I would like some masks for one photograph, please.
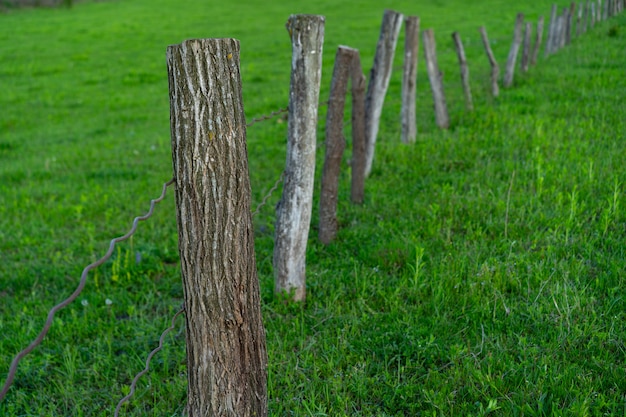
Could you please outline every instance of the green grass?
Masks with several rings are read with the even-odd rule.
[[[270,411],[272,415],[453,416],[593,416],[626,414],[625,278],[626,274],[626,161],[624,15],[602,23],[555,55],[543,59],[495,101],[488,97],[489,68],[476,28],[485,24],[502,67],[510,45],[515,14],[522,10],[530,20],[549,13],[551,1],[518,2],[445,0],[434,2],[360,2],[358,7],[329,0],[304,3],[245,1],[230,6],[228,2],[120,0],[77,4],[71,9],[25,9],[0,15],[0,374],[3,382],[10,360],[40,332],[48,309],[73,292],[83,267],[104,254],[111,238],[123,234],[172,175],[165,47],[193,37],[235,37],[240,39],[245,108],[249,119],[287,105],[291,50],[284,23],[291,13],[318,13],[327,16],[321,99],[327,97],[337,44],[359,48],[364,69],[369,72],[384,6],[420,16],[422,29],[434,27],[452,122],[449,131],[437,131],[421,49],[418,77],[418,138],[414,146],[400,144],[400,72],[394,72],[383,116],[374,165],[362,207],[349,204],[349,165],[340,178],[339,237],[328,247],[318,242],[315,209],[307,260],[307,303],[289,306],[273,298],[272,253],[275,194],[254,220],[265,324],[268,338]],[[133,241],[121,244],[113,259],[91,274],[83,296],[59,313],[45,342],[21,362],[14,386],[0,406],[0,416],[110,415],[182,302],[173,196],[171,192],[150,220],[141,223]],[[182,318],[121,415],[182,415],[186,394],[184,324]],[[253,207],[258,204],[284,168],[286,122],[277,119],[252,126],[248,132]],[[461,32],[470,66],[476,111],[466,114],[450,32]]]

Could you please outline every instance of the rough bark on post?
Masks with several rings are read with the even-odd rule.
[[[319,220],[319,239],[324,244],[328,244],[335,238],[338,226],[336,217],[339,175],[343,153],[345,149],[345,140],[343,134],[343,124],[345,103],[351,62],[355,49],[339,46],[336,54],[329,98],[326,123],[325,158],[322,175]]]
[[[523,39],[522,51],[521,68],[523,72],[527,72],[529,68],[530,58],[530,45],[531,39],[532,25],[530,22],[526,22],[525,27]]]
[[[402,24],[403,18],[402,14],[392,10],[385,10],[382,23],[380,35],[376,50],[373,66],[371,70],[366,96],[365,105],[366,139],[366,154],[365,177],[369,176],[372,168],[376,142],[384,99],[389,83],[391,77],[393,60],[397,42]]]
[[[416,120],[416,85],[418,56],[419,34],[419,17],[415,16],[410,16],[405,21],[405,45],[402,86],[402,98],[401,121],[402,128],[401,135],[401,139],[403,143],[411,143],[415,142],[417,133]]]
[[[522,30],[524,22],[524,15],[519,12],[516,18],[514,34],[514,38],[507,60],[503,84],[505,87],[509,87],[512,85],[513,81],[515,66],[517,57],[522,40]]]
[[[546,42],[545,51],[545,55],[546,57],[553,53],[555,48],[554,49],[555,41],[555,34],[557,23],[557,5],[553,3],[551,10],[550,19],[548,29],[548,37]]]
[[[536,64],[542,40],[544,24],[544,20],[543,16],[540,16],[537,23],[537,28],[535,36],[535,41],[533,46],[533,50],[531,56],[530,64],[534,66]]]
[[[239,66],[239,41],[232,39],[188,40],[182,44],[167,47],[167,61],[170,90],[172,154],[176,185],[177,218],[182,276],[185,299],[188,385],[188,416],[267,416],[267,357],[261,313],[250,206],[250,188],[247,157],[245,119],[243,107]]]
[[[364,194],[365,168],[366,160],[365,111],[365,77],[363,73],[359,54],[357,49],[352,59],[351,67],[352,101],[352,135],[351,182],[351,201],[356,204],[363,204]]]
[[[433,96],[436,120],[438,127],[446,129],[449,127],[449,118],[445,98],[442,80],[443,75],[440,70],[438,65],[436,53],[436,44],[433,29],[429,29],[423,32],[423,41],[426,64]]]
[[[499,93],[499,84],[498,86],[499,78],[499,72],[500,74],[499,66],[492,51],[486,31],[485,27],[480,27],[479,31],[480,31],[482,41],[492,69],[491,74],[491,89],[493,97],[498,97]]]
[[[324,17],[315,15],[291,15],[286,26],[292,41],[292,61],[289,108],[287,154],[283,193],[276,212],[275,242],[273,260],[275,279],[275,292],[279,294],[285,292],[292,295],[294,301],[304,301],[306,294],[305,274],[306,264],[306,250],[311,216],[315,168],[316,136],[323,40],[324,36]]]
[[[473,111],[473,103],[470,85],[469,80],[469,67],[468,67],[464,49],[461,38],[458,32],[454,32],[452,36],[455,46],[460,67],[460,72],[462,84],[464,92],[465,102],[466,100],[466,106],[469,111]]]

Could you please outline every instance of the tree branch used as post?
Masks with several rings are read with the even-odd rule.
[[[480,27],[479,31],[480,31],[482,41],[488,58],[492,69],[491,74],[491,89],[493,98],[498,97],[499,93],[499,84],[498,86],[500,72],[499,67],[491,48],[487,33],[485,27]]]
[[[373,66],[370,73],[370,77],[366,95],[365,108],[366,136],[366,154],[365,177],[369,176],[372,167],[377,137],[384,99],[389,83],[391,77],[392,67],[397,41],[402,24],[403,18],[403,14],[390,10],[385,10],[379,39],[376,50]]]
[[[415,142],[417,133],[416,118],[416,85],[417,71],[420,19],[416,16],[411,16],[405,19],[405,48],[403,69],[401,123],[402,127],[401,136],[402,143],[411,143]]]
[[[426,64],[432,91],[434,103],[436,120],[437,126],[446,130],[449,126],[449,118],[445,98],[442,80],[443,75],[439,68],[437,60],[435,39],[433,29],[428,29],[423,32],[423,41]]]
[[[503,84],[506,87],[510,87],[513,82],[514,73],[516,60],[522,40],[522,30],[524,22],[524,15],[519,12],[516,18],[514,34],[514,39],[508,56]]]
[[[167,48],[167,60],[170,90],[172,154],[176,185],[177,218],[182,276],[185,299],[188,385],[188,413],[189,417],[206,416],[267,416],[267,357],[260,305],[259,285],[257,277],[250,203],[250,189],[246,143],[246,125],[243,107],[239,63],[239,41],[232,39],[189,40]]]
[[[293,301],[304,301],[306,294],[305,276],[306,262],[306,250],[311,217],[315,167],[317,118],[324,32],[324,17],[315,15],[291,15],[286,26],[292,40],[292,66],[290,90],[287,155],[283,193],[276,212],[275,243],[273,261],[275,277],[275,293],[292,292]]]
[[[463,45],[461,38],[458,32],[454,32],[452,35],[456,50],[460,68],[460,73],[464,94],[467,110],[472,111],[473,109],[473,103],[470,84],[469,79],[469,70]]]
[[[345,140],[343,134],[343,125],[345,102],[352,59],[355,49],[339,46],[336,54],[330,92],[326,123],[325,158],[322,176],[319,219],[319,239],[324,244],[328,244],[335,238],[338,228],[336,215],[339,177],[343,153],[345,149]]]

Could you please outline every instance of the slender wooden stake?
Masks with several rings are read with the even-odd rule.
[[[246,143],[246,125],[243,106],[239,65],[240,47],[236,39],[203,39],[187,41],[167,48],[167,58],[170,92],[172,154],[175,177],[179,246],[185,302],[187,354],[188,396],[187,414],[191,417],[204,416],[267,416],[267,357],[260,305],[259,282],[257,277],[250,203],[250,189]]]
[[[604,3],[602,8],[603,12],[603,20],[607,20],[608,18],[608,0],[604,0]]]
[[[417,71],[420,19],[416,16],[411,16],[405,19],[405,48],[403,69],[401,123],[402,127],[401,138],[403,143],[411,143],[415,142],[417,133],[416,120],[416,85]]]
[[[557,22],[557,5],[553,3],[551,10],[549,25],[548,34],[548,38],[546,43],[544,56],[545,55],[546,57],[555,52],[555,40],[556,36],[555,34]]]
[[[315,167],[317,119],[325,20],[323,16],[309,15],[291,15],[286,26],[291,37],[293,54],[290,90],[288,132],[287,155],[283,193],[276,211],[275,241],[273,261],[275,277],[275,290],[276,294],[291,293],[294,301],[304,301],[306,294],[306,250],[311,217]]]
[[[581,2],[579,5],[577,16],[576,31],[576,35],[579,36],[582,34],[583,19],[584,3],[585,2]]]
[[[364,192],[366,147],[365,128],[365,77],[363,73],[359,53],[356,49],[351,64],[352,104],[352,154],[351,169],[352,173],[351,184],[351,201],[356,204],[363,204]]]
[[[582,33],[586,33],[588,28],[588,24],[590,12],[590,5],[589,0],[588,0],[584,2],[583,11],[583,16]]]
[[[565,45],[566,39],[566,35],[568,16],[569,8],[564,8],[562,14],[560,15],[559,22],[559,49],[562,49]]]
[[[437,125],[441,128],[446,129],[449,127],[449,118],[445,98],[442,80],[443,75],[440,70],[438,65],[436,53],[436,47],[433,29],[428,29],[423,32],[423,40],[426,64],[433,95],[436,120]]]
[[[592,28],[594,27],[597,20],[596,11],[596,5],[595,1],[592,1],[590,5],[591,9],[591,13],[590,28]]]
[[[480,27],[479,31],[480,31],[482,41],[487,55],[492,69],[491,74],[491,87],[492,95],[494,98],[499,96],[499,87],[498,83],[500,70],[490,45],[486,30],[484,27]]]
[[[541,45],[543,33],[544,25],[544,17],[540,16],[537,23],[537,28],[535,36],[535,40],[531,56],[530,64],[534,66],[537,61],[539,52]]]
[[[393,60],[397,42],[403,19],[403,14],[391,10],[385,10],[382,23],[380,35],[376,50],[373,66],[370,73],[370,77],[366,95],[365,108],[366,134],[366,155],[365,176],[367,177],[371,172],[377,137],[384,99],[389,83],[391,77]]]
[[[461,38],[458,32],[454,32],[452,36],[455,46],[460,67],[460,71],[462,84],[466,103],[466,106],[469,111],[473,111],[473,103],[470,85],[469,80],[469,69],[466,58],[464,49]]]
[[[341,162],[345,148],[345,140],[343,134],[343,125],[345,102],[350,72],[350,67],[354,49],[339,46],[336,54],[330,92],[326,123],[325,158],[322,176],[319,219],[319,239],[324,244],[328,244],[335,238],[338,228],[336,215],[337,209],[338,186]]]
[[[522,53],[521,68],[523,72],[527,72],[529,68],[530,60],[530,47],[532,27],[532,23],[526,21],[524,32],[523,40]]]
[[[571,44],[572,35],[573,31],[573,25],[574,23],[573,18],[575,14],[576,10],[576,3],[572,2],[567,13],[566,29],[565,38],[565,45],[567,45]]]
[[[514,38],[508,57],[505,72],[503,85],[506,87],[510,87],[513,82],[514,73],[516,60],[522,40],[522,30],[524,22],[524,16],[522,13],[518,13],[516,20],[514,34]]]

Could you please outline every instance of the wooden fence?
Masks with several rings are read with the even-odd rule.
[[[190,40],[168,48],[167,56],[170,87],[172,146],[175,176],[180,255],[186,305],[189,397],[189,416],[211,415],[267,416],[266,353],[253,241],[245,127],[239,67],[239,42],[233,39]],[[416,133],[415,96],[420,19],[389,10],[385,12],[367,91],[358,50],[339,45],[336,55],[326,119],[325,157],[321,185],[319,238],[324,245],[332,242],[337,233],[338,182],[345,142],[343,135],[344,113],[349,80],[352,87],[352,203],[363,203],[365,179],[371,170],[379,122],[389,82],[397,39],[403,21],[406,27],[402,90],[401,130],[403,142],[413,143]],[[306,294],[306,251],[313,201],[316,145],[324,22],[323,16],[292,15],[287,24],[293,52],[289,108],[287,156],[282,197],[277,207],[274,252],[275,292],[296,301],[304,301]],[[559,14],[557,5],[552,7],[544,50],[546,56],[553,54],[597,23],[623,11],[625,0],[588,1],[578,4],[572,3]],[[543,37],[543,16],[535,23],[526,21],[520,12],[515,21],[513,40],[507,59],[503,81],[484,26],[479,30],[490,67],[491,96],[498,97],[500,84],[508,88],[513,85],[520,49],[522,54],[519,66],[523,72],[536,63]],[[436,123],[443,130],[450,126],[441,71],[438,67],[433,28],[422,31],[424,56],[432,91]],[[455,31],[452,36],[458,58],[466,108],[470,112],[474,108],[469,79],[469,68],[460,34]]]

